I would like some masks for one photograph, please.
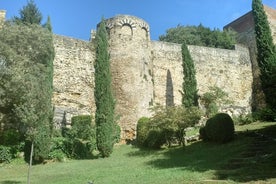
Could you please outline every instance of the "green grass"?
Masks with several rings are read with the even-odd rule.
[[[276,123],[261,123],[257,124],[246,125],[235,128],[238,132],[236,139],[231,143],[219,145],[199,141],[189,145],[184,148],[180,147],[175,147],[170,149],[154,150],[142,150],[130,145],[126,145],[116,146],[112,155],[108,158],[102,158],[91,160],[71,160],[61,163],[49,163],[42,165],[33,166],[31,173],[31,184],[85,184],[92,180],[96,184],[164,184],[199,183],[238,183],[242,182],[259,183],[276,183],[276,171],[275,156],[271,160],[265,161],[259,164],[244,166],[246,167],[234,170],[225,170],[225,166],[231,158],[238,156],[241,152],[247,148],[252,138],[245,136],[247,132],[257,129],[268,134],[275,135]],[[10,164],[0,165],[0,184],[21,184],[26,183],[28,166],[22,160],[15,160]],[[274,156],[276,153],[274,148]]]

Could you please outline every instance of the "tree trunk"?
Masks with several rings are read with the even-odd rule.
[[[28,175],[27,184],[30,184],[30,177],[32,162],[33,153],[34,145],[34,141],[32,141],[31,148],[30,159],[28,171]]]

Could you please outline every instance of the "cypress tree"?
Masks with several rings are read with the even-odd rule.
[[[182,99],[182,104],[186,107],[190,107],[199,105],[198,104],[197,85],[197,83],[195,75],[196,73],[194,63],[192,59],[189,51],[186,44],[184,42],[182,45],[182,58],[183,62],[182,64],[184,73],[183,84],[183,91],[184,93]]]
[[[108,46],[107,33],[104,19],[102,20],[97,31],[96,38],[96,50],[95,73],[95,89],[94,93],[96,105],[95,122],[96,120],[96,133],[97,145],[98,149],[103,157],[108,157],[112,152],[114,143],[115,143],[114,137],[115,121],[114,117],[115,101],[112,94],[111,83],[110,62],[108,50]]]
[[[255,30],[257,49],[258,52],[257,55],[258,64],[260,69],[260,77],[263,90],[266,98],[266,102],[269,108],[276,108],[276,58],[275,45],[273,44],[273,40],[270,29],[266,14],[263,8],[262,1],[260,0],[253,0],[252,3],[252,8],[255,25]]]

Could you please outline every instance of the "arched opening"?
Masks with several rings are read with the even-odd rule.
[[[142,31],[144,32],[145,38],[149,39],[148,38],[148,34],[149,36],[148,30],[144,27],[142,27]]]
[[[121,35],[132,36],[133,35],[133,31],[131,25],[129,24],[123,24],[121,28],[120,33]]]

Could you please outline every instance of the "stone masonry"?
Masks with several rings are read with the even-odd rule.
[[[124,15],[119,15],[106,20],[106,24],[109,35],[109,43],[113,90],[116,101],[116,112],[119,117],[119,122],[121,129],[121,136],[122,140],[135,138],[137,120],[144,116],[150,117],[152,112],[148,109],[156,104],[165,105],[181,105],[183,76],[181,45],[177,44],[155,41],[150,41],[149,25],[143,20],[134,16]],[[95,109],[93,92],[95,51],[92,46],[93,44],[93,38],[88,42],[66,37],[55,35],[54,40],[56,52],[56,57],[54,63],[54,94],[53,101],[55,105],[55,120],[58,127],[64,124],[69,125],[71,117],[75,115],[86,114],[95,114]],[[214,86],[218,86],[227,92],[232,103],[228,106],[224,107],[224,111],[237,115],[251,112],[252,80],[252,68],[248,48],[237,45],[235,50],[229,50],[195,46],[188,46],[196,67],[199,95],[207,92],[209,87]]]

